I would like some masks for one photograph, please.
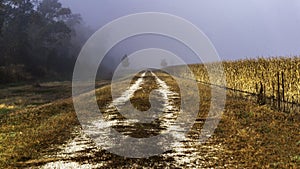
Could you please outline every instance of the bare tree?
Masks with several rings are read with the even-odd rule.
[[[164,67],[166,67],[168,64],[166,60],[164,58],[161,62],[161,66]]]
[[[121,58],[122,66],[127,67],[130,65],[128,56],[127,55],[126,53],[122,59]]]

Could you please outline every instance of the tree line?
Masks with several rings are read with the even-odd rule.
[[[63,7],[61,3],[57,0],[0,0],[0,79],[0,83],[6,83],[27,80],[40,79],[49,77],[54,78],[70,78],[76,58],[81,47],[81,46],[89,35],[83,32],[88,30],[87,27],[83,26],[81,17],[79,14],[75,14],[68,8]],[[87,35],[84,38],[82,34]]]

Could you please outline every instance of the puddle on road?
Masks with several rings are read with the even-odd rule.
[[[60,146],[57,154],[46,156],[46,158],[56,158],[60,160],[48,163],[39,168],[99,168],[103,167],[110,168],[126,168],[130,167],[134,168],[165,167],[195,168],[214,167],[218,160],[217,155],[223,149],[222,145],[209,142],[202,144],[199,143],[196,136],[200,131],[192,129],[192,133],[187,136],[178,133],[183,132],[183,128],[176,123],[175,122],[179,109],[175,104],[174,100],[179,98],[179,94],[171,90],[166,83],[151,72],[152,76],[156,77],[156,81],[159,87],[157,93],[162,99],[162,111],[164,112],[159,119],[159,128],[157,129],[149,127],[142,131],[159,134],[165,132],[169,132],[176,131],[177,135],[172,135],[175,139],[179,138],[183,141],[177,142],[171,140],[170,145],[174,148],[160,155],[143,159],[134,159],[117,156],[104,150],[116,146],[112,143],[107,145],[111,132],[113,126],[116,129],[122,134],[127,136],[137,132],[136,130],[137,120],[124,119],[120,120],[117,110],[113,105],[124,104],[124,102],[128,102],[136,90],[140,89],[143,83],[146,73],[146,71],[133,85],[118,98],[117,98],[109,105],[107,105],[106,116],[109,121],[100,120],[92,121],[89,129],[83,133],[83,131],[79,129],[74,132],[75,138],[74,138],[64,145]],[[97,147],[96,145],[89,136],[97,135],[101,134],[103,145]]]

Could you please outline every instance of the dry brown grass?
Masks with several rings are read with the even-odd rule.
[[[0,161],[0,167],[5,167],[17,164],[19,162],[26,161],[31,159],[38,158],[41,153],[42,152],[51,145],[60,144],[64,142],[68,138],[70,133],[74,126],[78,124],[78,122],[72,106],[72,101],[69,99],[62,101],[58,101],[35,108],[31,109],[27,109],[9,114],[9,115],[2,118],[0,128],[1,132],[0,139],[0,152],[1,156]]]
[[[229,97],[227,99],[226,108],[222,119],[216,131],[216,137],[226,145],[228,146],[227,157],[233,157],[232,159],[227,158],[233,163],[240,168],[295,168],[299,167],[300,163],[299,157],[300,147],[299,143],[300,139],[300,114],[288,114],[272,110],[265,106],[260,106],[256,105],[251,102]]]
[[[225,146],[225,150],[219,154],[219,165],[229,164],[238,168],[297,168],[300,164],[300,114],[287,114],[272,110],[265,106],[259,106],[249,101],[243,100],[228,96],[224,113],[222,119],[215,132],[214,137],[215,144],[221,143]],[[70,133],[75,126],[79,125],[73,109],[73,104],[71,99],[65,99],[52,102],[44,105],[17,111],[6,115],[0,118],[1,122],[0,127],[1,132],[0,137],[0,168],[13,167],[20,167],[22,163],[31,160],[40,159],[40,156],[47,152],[48,148],[61,144],[71,137]],[[210,88],[199,84],[199,90],[202,101],[200,105],[199,120],[205,119],[210,106]],[[111,100],[110,85],[97,89],[97,98],[100,109],[105,107]],[[172,90],[178,90],[176,84],[171,78],[165,77]],[[149,91],[138,96],[147,106],[148,102],[144,97],[148,96]],[[120,92],[124,88],[122,83],[118,83]],[[135,159],[126,159],[122,162],[128,166],[127,162]],[[116,157],[116,159],[110,159],[113,163],[122,157]],[[201,126],[194,125],[194,128],[201,130]],[[181,79],[188,84],[189,80]],[[161,73],[160,76],[165,76]]]
[[[50,83],[43,83],[41,87],[37,88],[29,85],[10,87],[1,89],[0,101],[4,102],[0,107],[0,168],[13,167],[17,167],[28,160],[41,158],[40,156],[47,152],[49,147],[54,147],[63,143],[71,137],[70,134],[74,127],[79,125],[73,106],[72,99],[61,99],[64,98],[71,97],[71,82],[52,82]],[[96,84],[100,86],[105,83],[100,82]]]

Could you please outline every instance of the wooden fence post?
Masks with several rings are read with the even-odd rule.
[[[277,104],[279,111],[280,109],[281,106],[280,105],[280,76],[278,71],[277,76]]]
[[[282,78],[282,98],[284,102],[285,100],[285,90],[284,87],[285,89],[284,82],[284,74],[285,73],[281,72]]]
[[[292,104],[292,110],[294,107],[294,97],[292,95],[292,102],[291,100]]]
[[[275,107],[275,84],[273,80],[272,83],[272,106]]]
[[[256,82],[255,87],[257,95],[259,92],[258,88],[258,84]]]
[[[281,77],[282,75],[281,79],[282,77],[282,83],[281,81],[282,85],[281,83],[282,87],[282,95],[283,107],[283,111],[285,111],[285,91],[284,86],[285,88],[284,83],[284,72],[281,72]]]

